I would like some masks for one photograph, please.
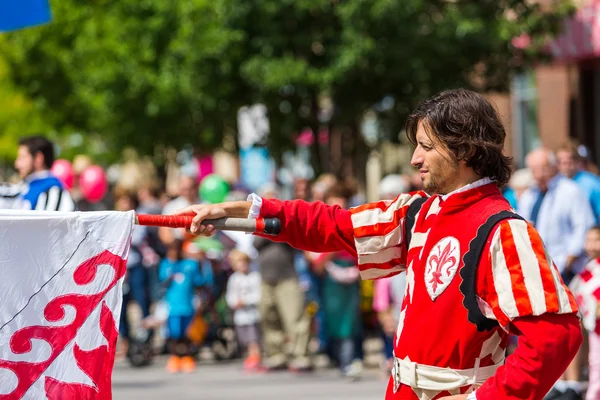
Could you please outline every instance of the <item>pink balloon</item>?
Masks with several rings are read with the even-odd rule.
[[[67,189],[71,189],[73,187],[74,177],[74,171],[72,165],[68,160],[62,159],[58,159],[53,162],[50,172],[59,179]]]
[[[196,158],[195,160],[198,170],[197,178],[197,182],[200,183],[204,177],[214,173],[214,167],[212,155],[209,156],[205,156],[201,158]]]
[[[79,177],[79,184],[82,195],[87,200],[92,203],[96,203],[103,199],[106,194],[108,187],[108,183],[104,172],[102,168],[96,165],[92,165],[84,170]]]

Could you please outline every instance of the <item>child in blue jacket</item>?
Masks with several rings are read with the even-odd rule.
[[[166,287],[165,300],[169,309],[169,315],[167,320],[168,332],[168,346],[171,356],[167,363],[167,371],[173,373],[181,371],[186,372],[192,372],[195,368],[195,362],[190,353],[190,343],[186,333],[188,327],[193,319],[195,312],[193,301],[196,288],[204,284],[199,264],[196,260],[184,258],[182,252],[183,244],[182,240],[176,240],[168,246],[167,256],[161,263],[159,267],[159,279]]]

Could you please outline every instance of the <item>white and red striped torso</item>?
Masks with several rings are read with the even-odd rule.
[[[468,320],[468,310],[463,305],[464,295],[460,290],[461,279],[460,270],[464,267],[463,258],[476,234],[479,227],[484,224],[489,216],[510,208],[498,191],[499,196],[489,196],[481,199],[464,194],[453,195],[445,202],[438,196],[432,197],[424,204],[416,218],[407,257],[407,291],[402,308],[401,318],[396,337],[395,356],[401,359],[408,358],[421,364],[458,369],[472,369],[478,360],[481,367],[497,364],[503,360],[508,340],[508,334],[498,326],[490,331],[478,332],[476,326]]]
[[[395,344],[395,357],[430,366],[457,369],[471,369],[477,364],[481,367],[502,363],[507,344],[510,320],[520,316],[540,315],[546,312],[573,312],[576,308],[574,300],[564,286],[538,235],[529,224],[520,220],[506,220],[499,223],[489,236],[477,268],[476,295],[479,309],[486,317],[498,321],[499,325],[491,330],[478,331],[476,326],[468,319],[468,311],[464,304],[465,295],[461,291],[463,258],[478,230],[490,216],[511,209],[494,183],[481,185],[446,197],[432,196],[424,203],[415,220],[409,249],[405,242],[405,218],[409,205],[416,199],[426,196],[421,192],[403,195],[391,202],[372,203],[352,210],[352,219],[360,268],[364,278],[372,279],[392,275],[407,270],[407,284]],[[435,398],[451,394],[447,392],[424,394],[417,389],[402,385],[392,399]],[[520,258],[528,262],[521,267]],[[470,387],[464,387],[459,391],[463,393]]]

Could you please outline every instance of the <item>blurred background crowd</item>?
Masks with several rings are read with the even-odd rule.
[[[445,88],[467,87],[485,94],[496,106],[507,129],[505,152],[514,158],[515,173],[503,193],[517,211],[538,228],[566,283],[583,270],[587,262],[600,256],[594,229],[600,215],[600,122],[595,111],[600,100],[600,1],[462,1],[312,0],[249,2],[230,0],[82,2],[51,1],[52,21],[46,25],[0,34],[0,182],[0,205],[7,209],[23,202],[24,187],[40,189],[31,209],[64,211],[129,210],[147,214],[167,214],[193,203],[245,200],[248,195],[317,201],[349,207],[420,189],[420,178],[409,165],[412,148],[403,131],[404,119],[419,101]],[[389,371],[393,337],[404,290],[403,275],[375,282],[360,281],[354,260],[347,254],[311,254],[249,235],[221,232],[212,238],[193,238],[182,230],[135,227],[125,284],[119,356],[138,366],[147,363],[154,351],[169,353],[168,371],[192,371],[198,360],[243,358],[248,371],[285,368],[307,372],[320,363],[338,366],[345,377],[357,378],[366,364]],[[592,358],[587,364],[586,345],[560,387],[582,397]],[[60,191],[38,183],[52,175],[60,180]],[[41,131],[38,138],[23,137]]]

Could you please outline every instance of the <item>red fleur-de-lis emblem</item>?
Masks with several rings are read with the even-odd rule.
[[[443,292],[452,280],[458,267],[460,256],[460,246],[458,240],[453,237],[448,237],[441,240],[434,246],[430,252],[426,263],[425,278],[425,283],[430,296],[433,300]]]
[[[432,276],[429,282],[431,284],[435,293],[438,284],[443,284],[443,281],[441,279],[444,268],[444,266],[450,267],[456,263],[456,257],[451,255],[452,247],[449,241],[441,252],[439,256],[434,254],[430,260],[431,265],[436,264],[435,269],[432,273]],[[449,268],[445,268],[448,275],[450,275]]]

